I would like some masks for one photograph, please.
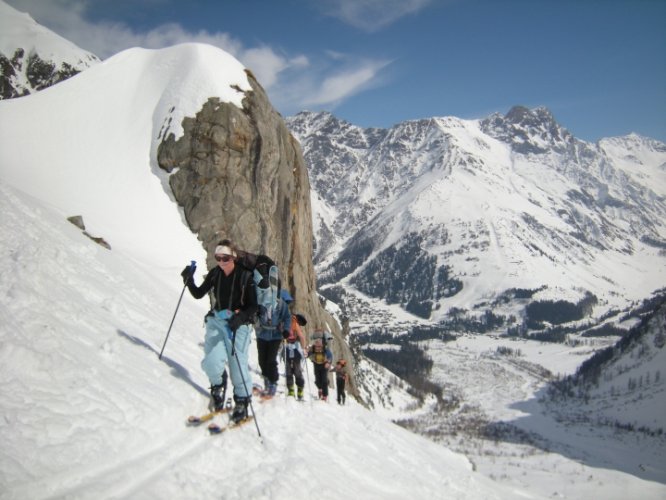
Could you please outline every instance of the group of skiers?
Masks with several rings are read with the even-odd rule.
[[[256,335],[258,362],[264,382],[262,397],[269,398],[276,394],[279,379],[278,356],[282,355],[286,368],[287,395],[303,400],[304,380],[301,361],[310,358],[314,365],[315,382],[320,398],[325,401],[328,397],[328,371],[335,371],[339,405],[345,403],[345,385],[348,378],[345,360],[341,360],[332,368],[333,356],[327,344],[327,334],[321,329],[316,329],[312,336],[314,342],[308,347],[302,329],[308,322],[303,315],[291,313],[289,307],[294,300],[286,289],[280,290],[278,302],[272,307],[265,307],[258,303],[255,287],[255,271],[248,269],[240,263],[245,253],[237,248],[230,240],[226,239],[219,242],[213,252],[217,265],[210,269],[200,286],[195,285],[192,266],[186,267],[181,274],[184,283],[193,297],[199,299],[212,292],[212,308],[205,317],[204,355],[201,365],[210,382],[211,403],[215,411],[225,408],[226,388],[226,367],[228,366],[232,384],[234,405],[231,421],[238,423],[248,418],[248,407],[252,394],[252,382],[249,367],[249,348],[256,318],[260,321]]]

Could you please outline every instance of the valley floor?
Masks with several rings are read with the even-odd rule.
[[[535,495],[549,498],[666,499],[666,439],[663,435],[656,437],[579,420],[563,419],[566,411],[555,411],[542,400],[546,383],[553,376],[570,374],[590,352],[590,348],[502,339],[485,336],[464,336],[453,342],[428,342],[428,355],[436,362],[430,377],[444,388],[444,403],[432,412],[401,424],[467,456],[479,472],[504,485],[515,487]],[[499,345],[510,348],[514,354],[498,354]]]

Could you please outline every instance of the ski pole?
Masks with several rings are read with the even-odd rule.
[[[308,368],[307,361],[306,359],[303,359],[306,375],[308,386],[308,391],[310,395],[310,402],[312,405],[312,392],[310,383],[309,372]]]
[[[164,349],[168,340],[169,335],[171,330],[177,313],[185,291],[187,284],[194,274],[196,267],[196,262],[191,260],[191,265],[189,266],[190,272],[190,276],[186,282],[182,290],[168,330],[166,336],[163,346],[159,354],[158,359],[161,360]]]

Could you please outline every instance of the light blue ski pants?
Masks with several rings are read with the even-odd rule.
[[[201,363],[202,368],[208,377],[211,386],[222,384],[222,374],[228,362],[228,365],[235,396],[242,397],[250,396],[252,384],[249,368],[248,356],[251,339],[254,332],[252,325],[241,325],[237,330],[235,335],[234,352],[232,357],[232,343],[233,335],[227,324],[227,320],[221,319],[216,316],[207,317],[204,350],[204,357]]]

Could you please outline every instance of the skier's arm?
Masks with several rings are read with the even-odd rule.
[[[213,281],[212,279],[214,272],[210,271],[206,276],[200,287],[196,286],[194,282],[194,277],[190,278],[187,282],[187,287],[190,293],[195,299],[199,299],[203,297],[211,290]]]
[[[304,352],[307,352],[307,349],[305,337],[302,331],[298,322],[296,321],[297,322],[292,322],[293,328],[294,326],[294,331],[299,339],[299,341]]]

